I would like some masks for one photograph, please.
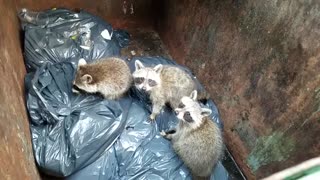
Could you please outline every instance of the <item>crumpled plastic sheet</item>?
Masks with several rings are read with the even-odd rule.
[[[156,123],[151,123],[147,121],[151,109],[146,96],[133,88],[128,96],[116,101],[106,100],[100,96],[86,94],[78,95],[71,92],[72,83],[75,73],[77,63],[72,61],[53,64],[44,64],[35,72],[29,73],[25,78],[27,107],[29,114],[31,127],[33,149],[37,165],[44,173],[72,180],[129,179],[153,179],[157,180],[178,179],[191,179],[190,173],[172,149],[170,142],[160,136],[158,131],[170,129],[176,125],[177,120],[170,108],[165,108],[157,118]],[[173,61],[159,57],[137,57],[128,61],[130,68],[134,70],[134,61],[138,59],[146,65],[163,64],[175,64]],[[211,176],[212,180],[217,179],[221,180],[228,179],[228,173],[219,162]],[[212,119],[222,127],[218,111],[212,100],[205,104],[213,110]],[[203,87],[199,83],[199,89]],[[185,67],[179,66],[189,71]]]
[[[24,46],[25,62],[28,72],[34,71],[44,63],[51,63],[62,62],[68,60],[84,58],[90,62],[95,59],[112,56],[119,56],[121,48],[126,46],[129,42],[129,34],[123,30],[113,30],[112,26],[100,18],[82,10],[80,12],[76,12],[66,9],[52,9],[49,10],[38,12],[23,10],[19,15],[21,21],[22,29],[25,31],[24,36]]]

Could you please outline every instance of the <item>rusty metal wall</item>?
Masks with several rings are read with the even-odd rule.
[[[304,1],[286,1],[276,0],[272,1],[258,0],[229,0],[225,1],[213,0],[186,0],[182,1],[154,0],[153,9],[159,10],[154,14],[157,18],[156,26],[161,36],[169,48],[170,54],[181,63],[190,67],[205,85],[220,109],[221,114],[225,124],[225,141],[237,161],[249,179],[260,178],[310,158],[320,155],[320,64],[320,1],[316,0]]]
[[[15,180],[16,179],[26,179],[35,180],[39,178],[32,153],[31,140],[29,131],[28,120],[24,103],[24,95],[23,81],[25,73],[25,68],[23,60],[19,35],[19,24],[16,15],[16,7],[13,1],[7,0],[0,0],[0,69],[1,84],[0,85],[0,175],[1,179]]]
[[[7,179],[39,179],[32,154],[27,116],[24,105],[23,90],[23,79],[25,72],[19,35],[19,27],[16,15],[17,10],[23,7],[38,10],[55,7],[82,8],[106,19],[116,27],[144,27],[148,28],[155,25],[170,51],[171,55],[181,63],[190,66],[204,84],[218,105],[225,124],[225,135],[226,143],[241,167],[250,179],[264,177],[274,172],[320,154],[319,128],[320,124],[320,2],[316,0],[304,1],[284,1],[276,0],[272,1],[256,0],[229,0],[225,1],[213,0],[194,1],[190,0],[177,1],[163,0],[122,0],[95,1],[89,0],[57,0],[53,1],[35,0],[0,0],[0,65],[1,69],[0,76],[3,80],[0,87],[0,165],[0,177]],[[130,13],[132,3],[134,12]]]

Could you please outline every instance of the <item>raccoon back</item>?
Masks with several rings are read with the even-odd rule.
[[[199,176],[205,177],[210,175],[215,165],[219,160],[223,152],[223,145],[221,131],[217,125],[210,119],[206,118],[203,123],[199,128],[195,129],[189,129],[185,127],[187,129],[180,129],[180,134],[177,139],[172,141],[174,149],[179,156],[194,175]]]
[[[160,91],[165,99],[173,106],[173,109],[177,107],[179,103],[181,98],[184,96],[189,96],[192,91],[196,88],[195,83],[191,76],[183,70],[179,68],[171,66],[164,66],[162,71],[160,75],[161,83]]]
[[[87,73],[91,75],[93,78],[93,84],[102,82],[105,83],[111,83],[116,82],[122,84],[120,83],[126,82],[131,79],[131,75],[130,70],[126,62],[120,59],[116,58],[109,58],[100,60],[95,63],[91,64],[90,65],[89,63],[86,69]]]

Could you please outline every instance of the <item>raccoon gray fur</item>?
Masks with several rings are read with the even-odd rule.
[[[171,107],[173,109],[177,108],[181,98],[184,96],[188,96],[194,90],[196,90],[196,85],[194,81],[190,75],[183,70],[177,67],[168,65],[164,65],[160,64],[154,67],[145,67],[138,59],[135,63],[135,70],[133,74],[134,82],[135,86],[137,89],[146,91],[149,95],[153,105],[152,109],[152,113],[149,118],[153,121],[167,102]]]
[[[223,143],[221,130],[219,128],[208,116],[211,114],[211,110],[206,108],[202,108],[196,100],[197,96],[197,91],[193,91],[189,97],[182,97],[180,107],[175,109],[179,122],[175,130],[171,130],[166,132],[162,131],[160,134],[167,139],[171,140],[173,148],[177,154],[182,160],[192,173],[193,179],[210,179],[210,176],[216,164],[220,159],[223,153]]]
[[[73,92],[78,93],[81,91],[84,91],[90,93],[99,93],[103,95],[106,99],[110,99],[112,100],[120,98],[128,91],[132,84],[132,75],[128,66],[126,62],[119,58],[112,57],[110,58],[102,59],[88,65],[84,59],[80,59],[78,63],[78,67],[77,71],[76,76],[73,82]]]

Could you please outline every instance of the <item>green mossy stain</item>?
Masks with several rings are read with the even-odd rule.
[[[260,137],[256,142],[254,149],[252,150],[247,159],[247,162],[249,166],[253,172],[257,171],[261,166],[269,164],[271,162],[277,162],[286,160],[290,155],[295,146],[294,144],[295,144],[293,140],[289,138],[286,138],[282,132],[275,132],[269,136]]]

